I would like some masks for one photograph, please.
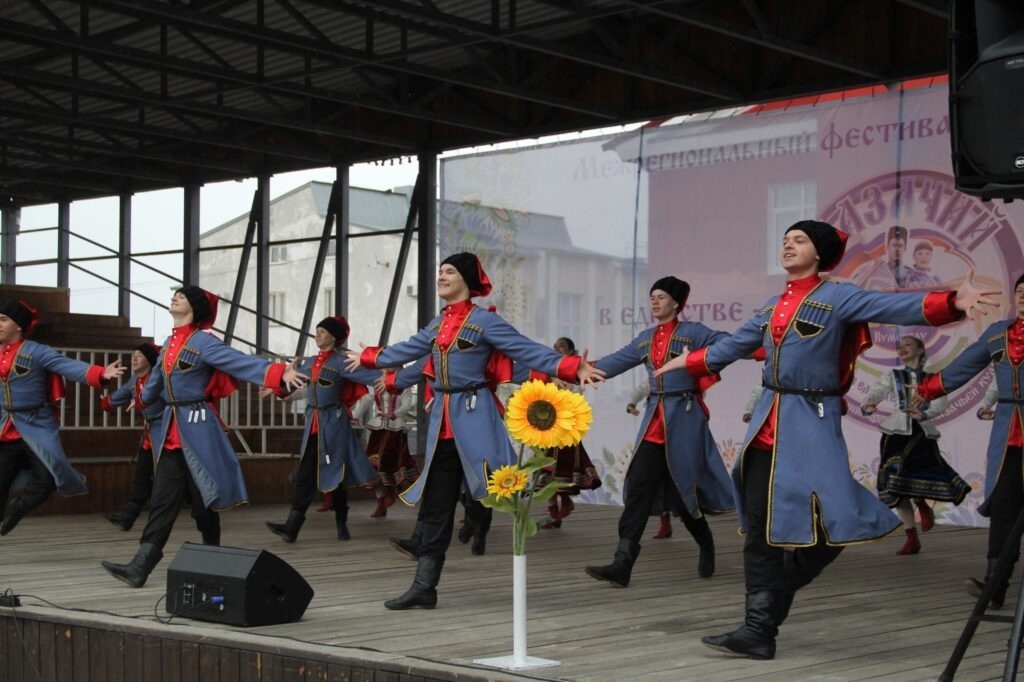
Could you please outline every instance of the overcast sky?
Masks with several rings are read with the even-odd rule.
[[[132,251],[137,254],[149,251],[181,250],[183,241],[183,193],[180,188],[133,195],[132,204]],[[17,284],[52,286],[56,283],[56,265],[25,266],[31,261],[53,258],[56,252],[56,232],[51,229],[33,233],[57,225],[56,205],[23,208],[21,214],[21,232],[17,244]],[[200,231],[204,232],[248,213],[256,186],[255,179],[205,185],[202,189],[200,199]],[[114,197],[72,203],[70,221],[72,233],[117,249],[119,199]],[[116,287],[72,266],[70,273],[71,311],[83,313],[117,314]],[[377,164],[358,164],[350,167],[351,186],[382,190],[415,184],[418,167],[415,158]],[[160,343],[170,331],[170,318],[166,311],[166,303],[155,305],[133,296],[131,323]],[[442,158],[506,149],[532,148],[539,144],[577,139],[621,131],[621,126],[506,143],[479,148],[445,152]],[[136,264],[132,266],[132,289],[158,301],[168,301],[175,282]],[[313,180],[333,182],[336,172],[332,167],[272,176],[270,183],[271,200]],[[111,255],[107,251],[72,235],[71,258]],[[180,273],[181,256],[141,257],[149,265],[165,272]],[[116,260],[85,261],[82,266],[112,280],[116,280]]]

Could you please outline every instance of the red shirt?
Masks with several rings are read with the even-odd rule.
[[[1024,319],[1018,318],[1008,327],[1006,348],[1008,357],[1013,365],[1019,365],[1024,359]],[[1024,433],[1021,422],[1020,409],[1015,409],[1007,444],[1009,446],[1021,447],[1024,443]]]
[[[318,380],[320,371],[324,364],[335,352],[333,349],[319,351],[310,373],[310,384]],[[309,433],[312,435],[318,433],[319,427],[318,419],[319,411],[314,409]]]
[[[672,334],[678,325],[678,320],[675,319],[659,324],[652,335],[649,356],[653,368],[658,369],[666,362]],[[656,411],[644,434],[643,439],[656,444],[666,444],[665,431],[664,408],[663,401],[659,400]]]
[[[779,344],[792,321],[793,316],[800,306],[805,297],[822,282],[818,273],[803,278],[787,282],[786,289],[779,298],[770,320],[770,329],[774,343]],[[751,442],[750,447],[765,450],[772,451],[774,444],[774,425],[779,397],[777,393],[768,415],[760,429]]]
[[[441,311],[443,319],[436,338],[436,345],[442,352],[447,351],[456,340],[460,330],[475,307],[471,300],[467,299],[448,305]],[[449,422],[448,409],[448,402],[450,394],[444,392],[441,406],[443,410],[440,430],[438,440],[455,438]]]
[[[7,381],[15,360],[24,340],[23,339],[10,344],[6,344],[0,347],[0,378],[3,382]],[[18,441],[21,437],[14,425],[13,421],[8,413],[8,419],[0,431],[0,442]]]
[[[171,336],[164,346],[163,367],[166,374],[170,374],[177,360],[179,354],[188,338],[199,328],[193,324],[187,324],[172,329]],[[163,450],[176,449],[181,449],[182,445],[176,419],[176,409],[171,409],[172,418],[167,430],[163,446]]]

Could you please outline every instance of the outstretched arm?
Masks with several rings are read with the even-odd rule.
[[[965,279],[956,292],[955,305],[956,309],[962,311],[968,319],[975,319],[976,315],[995,308],[998,303],[994,298],[1002,292],[997,289],[980,289],[974,285],[973,279],[974,275],[974,267],[968,267]]]
[[[654,376],[657,377],[663,375],[666,371],[685,370],[687,366],[686,361],[689,354],[689,348],[684,345],[679,355],[665,363],[661,367],[654,370]]]
[[[581,354],[581,361],[577,373],[577,378],[581,386],[593,383],[601,382],[605,380],[606,372],[594,366],[587,362],[588,349],[584,348]]]

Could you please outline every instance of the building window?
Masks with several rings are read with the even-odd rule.
[[[285,322],[285,292],[271,292],[269,299],[269,315],[270,319],[269,324],[273,326],[280,325],[281,322]]]
[[[332,237],[329,241],[326,255],[329,257],[335,256],[337,251],[337,241]]]
[[[582,323],[582,295],[578,294],[559,292],[557,300],[557,327],[559,336],[565,336],[577,342],[581,339]]]
[[[271,264],[283,263],[287,261],[288,257],[286,244],[279,246],[270,246],[270,260]]]
[[[768,192],[768,211],[766,269],[767,274],[782,274],[784,271],[779,261],[779,252],[786,229],[798,221],[806,219],[817,219],[816,196],[816,183],[811,182],[781,184],[770,186]]]
[[[335,289],[332,287],[328,287],[323,290],[322,306],[323,308],[323,317],[331,317],[335,315]]]

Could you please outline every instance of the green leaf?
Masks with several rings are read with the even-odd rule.
[[[536,471],[544,467],[550,466],[554,464],[556,460],[554,458],[546,457],[537,457],[535,456],[529,460],[521,469],[528,474],[532,474]]]
[[[536,520],[532,516],[526,518],[524,525],[524,537],[528,538],[533,536],[537,534],[538,530],[538,524]]]
[[[494,495],[490,495],[480,500],[482,505],[504,513],[513,513],[517,506],[514,500]]]
[[[536,492],[532,495],[533,500],[537,502],[544,502],[550,499],[562,488],[570,487],[572,483],[566,482],[557,482],[553,481],[545,486],[540,490]]]

